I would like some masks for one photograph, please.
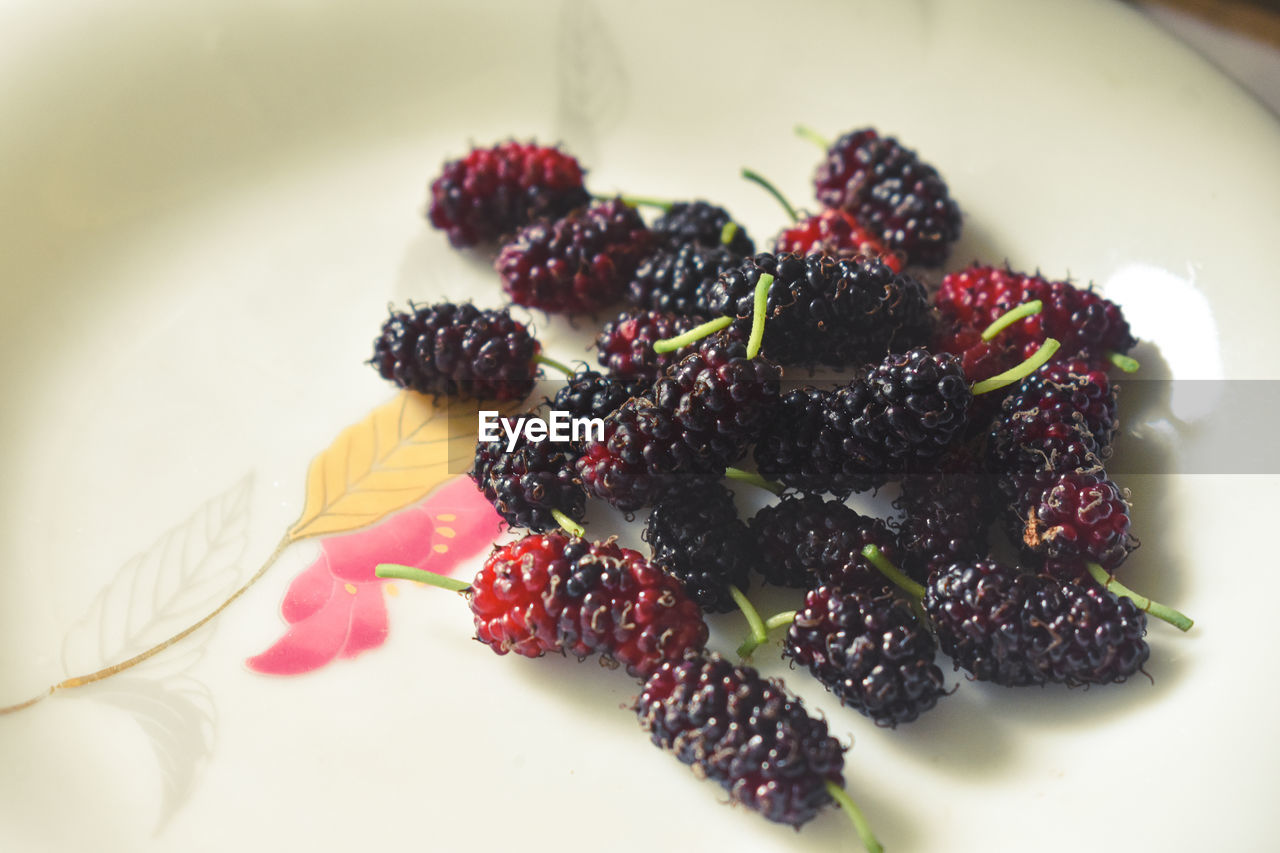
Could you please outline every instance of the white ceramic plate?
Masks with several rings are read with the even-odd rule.
[[[587,163],[595,190],[718,199],[765,239],[781,224],[772,202],[735,175],[749,163],[804,200],[816,153],[789,130],[802,121],[830,134],[869,123],[900,137],[940,167],[967,215],[955,266],[975,258],[1095,281],[1128,310],[1149,378],[1274,380],[1274,236],[1280,228],[1280,138],[1275,121],[1200,61],[1121,4],[918,3],[629,5],[568,0],[553,4],[247,2],[34,3],[0,3],[0,300],[3,484],[0,488],[0,704],[24,699],[98,661],[114,662],[190,623],[262,564],[301,512],[308,461],[392,394],[363,363],[388,301],[450,297],[498,305],[501,293],[484,263],[455,252],[419,218],[427,181],[445,158],[510,135],[562,141]],[[374,588],[390,619],[386,643],[296,677],[264,676],[244,664],[286,633],[279,609],[291,581],[322,554],[314,539],[288,548],[262,580],[198,634],[134,670],[0,718],[0,849],[17,850],[857,849],[857,841],[834,809],[798,833],[725,805],[723,793],[650,745],[625,708],[634,683],[591,662],[498,658],[472,639],[469,613],[454,595],[400,585],[396,598]],[[880,730],[766,652],[757,656],[851,740],[847,781],[889,850],[1261,849],[1269,839],[1278,774],[1270,597],[1276,468],[1241,451],[1242,412],[1222,417],[1215,383],[1195,407],[1144,390],[1124,394],[1137,528],[1145,544],[1126,567],[1131,584],[1198,617],[1189,636],[1154,623],[1150,676],[1113,689],[1014,691],[966,682],[919,723]],[[581,358],[587,330],[537,318],[550,353]],[[1170,475],[1197,450],[1226,447],[1236,460]],[[730,650],[743,625],[717,618],[712,644]]]

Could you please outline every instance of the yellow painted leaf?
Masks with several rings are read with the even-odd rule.
[[[478,403],[442,400],[438,407],[429,397],[403,391],[360,422],[345,429],[330,446],[312,461],[307,478],[303,513],[287,534],[290,541],[351,531],[374,524],[385,516],[423,499],[437,484],[467,469],[476,441]]]

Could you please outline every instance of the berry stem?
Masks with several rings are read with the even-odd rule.
[[[552,508],[551,514],[561,528],[574,537],[581,538],[585,535],[585,531],[584,527],[559,510]]]
[[[1140,368],[1140,363],[1135,359],[1123,354],[1112,351],[1107,351],[1106,356],[1107,360],[1125,373],[1136,373]]]
[[[874,835],[865,816],[847,792],[834,782],[827,780],[825,784],[829,794],[844,811],[853,825],[865,849],[870,853],[883,853],[883,848]]]
[[[655,341],[653,347],[655,352],[660,353],[672,352],[719,331],[734,323],[734,318],[725,316],[702,324],[676,337]]]
[[[1033,355],[1020,364],[995,376],[983,380],[974,384],[971,389],[972,396],[976,396],[997,390],[1020,380],[1033,373],[1047,362],[1059,348],[1060,342],[1053,338],[1048,338]]]
[[[1043,307],[1043,300],[1032,300],[1009,310],[994,321],[982,332],[981,337],[982,341],[990,341],[1006,328],[1016,322],[1027,317],[1039,313]]]
[[[743,614],[751,630],[751,638],[742,646],[752,643],[749,652],[767,640],[767,635],[763,620],[756,609],[742,591],[736,585],[730,584],[728,589],[733,599]],[[742,656],[740,646],[739,655]]]
[[[570,378],[576,375],[576,371],[561,362],[550,358],[542,354],[539,354],[534,357],[533,361],[538,364],[552,368],[563,373]]]
[[[830,141],[808,126],[802,125],[796,125],[794,131],[797,136],[810,142],[825,150],[831,147]]]
[[[747,347],[747,360],[753,359],[759,354],[762,343],[766,316],[768,292],[775,278],[770,274],[765,273],[760,275],[754,294],[754,303],[752,317],[752,326]]]
[[[925,593],[925,588],[907,576],[885,556],[881,550],[874,544],[869,544],[862,549],[862,556],[870,562],[878,571],[915,600],[921,600]]]
[[[1088,560],[1085,565],[1091,575],[1101,586],[1117,595],[1130,598],[1142,610],[1152,616],[1167,622],[1185,633],[1195,624],[1193,620],[1180,612],[1133,592],[1118,581],[1099,564]]]
[[[720,244],[727,247],[734,239],[740,229],[737,223],[733,221],[728,221],[722,228],[720,236]]]
[[[642,206],[652,207],[667,211],[671,209],[673,202],[649,197],[635,196],[617,196],[626,205],[633,207]],[[609,200],[614,196],[593,195],[593,198],[601,200]]]
[[[765,636],[757,637],[754,633],[741,643],[737,650],[739,657],[746,660],[761,644],[767,640],[767,633],[779,627],[788,626],[795,620],[797,612],[793,610],[779,613],[762,622]]]
[[[764,621],[764,625],[767,632],[780,627],[789,626],[795,619],[797,615],[797,611],[791,610],[778,613]]]
[[[470,584],[432,572],[409,566],[394,564],[378,564],[375,569],[375,575],[380,578],[389,579],[402,579],[421,583],[457,592],[462,592],[470,589]]]
[[[777,200],[784,209],[793,223],[798,222],[798,215],[792,205],[772,183],[756,172],[747,168],[743,168],[741,173],[742,177],[759,185]]]
[[[780,484],[766,479],[758,473],[746,471],[735,467],[726,467],[724,474],[726,478],[748,483],[771,492],[776,495],[781,495],[785,488]]]

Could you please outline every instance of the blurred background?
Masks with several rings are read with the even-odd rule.
[[[1239,82],[1274,113],[1280,114],[1280,0],[1135,0],[1134,4],[1168,30],[1215,63],[1219,68]]]

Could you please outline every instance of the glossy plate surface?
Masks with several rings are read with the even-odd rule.
[[[1197,617],[1189,636],[1158,622],[1150,629],[1152,679],[1101,689],[1004,690],[946,674],[960,689],[915,725],[881,731],[765,650],[756,656],[849,740],[847,783],[889,850],[1258,849],[1268,837],[1278,777],[1270,595],[1274,572],[1275,453],[1264,448],[1270,387],[1223,380],[1275,380],[1275,235],[1280,232],[1280,131],[1273,117],[1125,5],[1085,2],[1046,9],[1012,2],[727,4],[515,3],[131,2],[0,3],[0,471],[0,704],[20,701],[63,679],[124,658],[196,620],[260,567],[305,508],[309,462],[393,395],[363,363],[388,303],[451,297],[496,307],[502,295],[484,260],[455,252],[420,217],[427,182],[445,158],[508,136],[562,141],[588,165],[593,190],[719,200],[763,242],[782,224],[774,203],[736,174],[750,164],[803,202],[817,152],[790,132],[801,121],[829,134],[873,123],[938,165],[967,216],[953,267],[975,259],[1094,282],[1123,305],[1142,343],[1143,377],[1201,383],[1131,382],[1122,395],[1124,473],[1143,546],[1125,569],[1130,584]],[[61,850],[858,849],[843,817],[831,810],[798,834],[723,804],[724,794],[648,744],[627,709],[634,683],[589,661],[499,658],[475,641],[464,602],[442,591],[371,585],[362,551],[311,538],[288,547],[260,581],[198,634],[134,670],[0,718],[0,849]],[[467,578],[478,561],[449,562],[467,540],[463,499],[438,494],[423,505],[435,537],[419,557]],[[315,662],[246,664],[290,634],[280,604],[296,628],[317,612]],[[550,354],[584,359],[591,323],[533,317]],[[730,651],[744,627],[732,616],[714,620],[713,646]],[[761,608],[795,606],[795,596],[768,593]],[[594,531],[622,530],[617,518],[597,512]]]

